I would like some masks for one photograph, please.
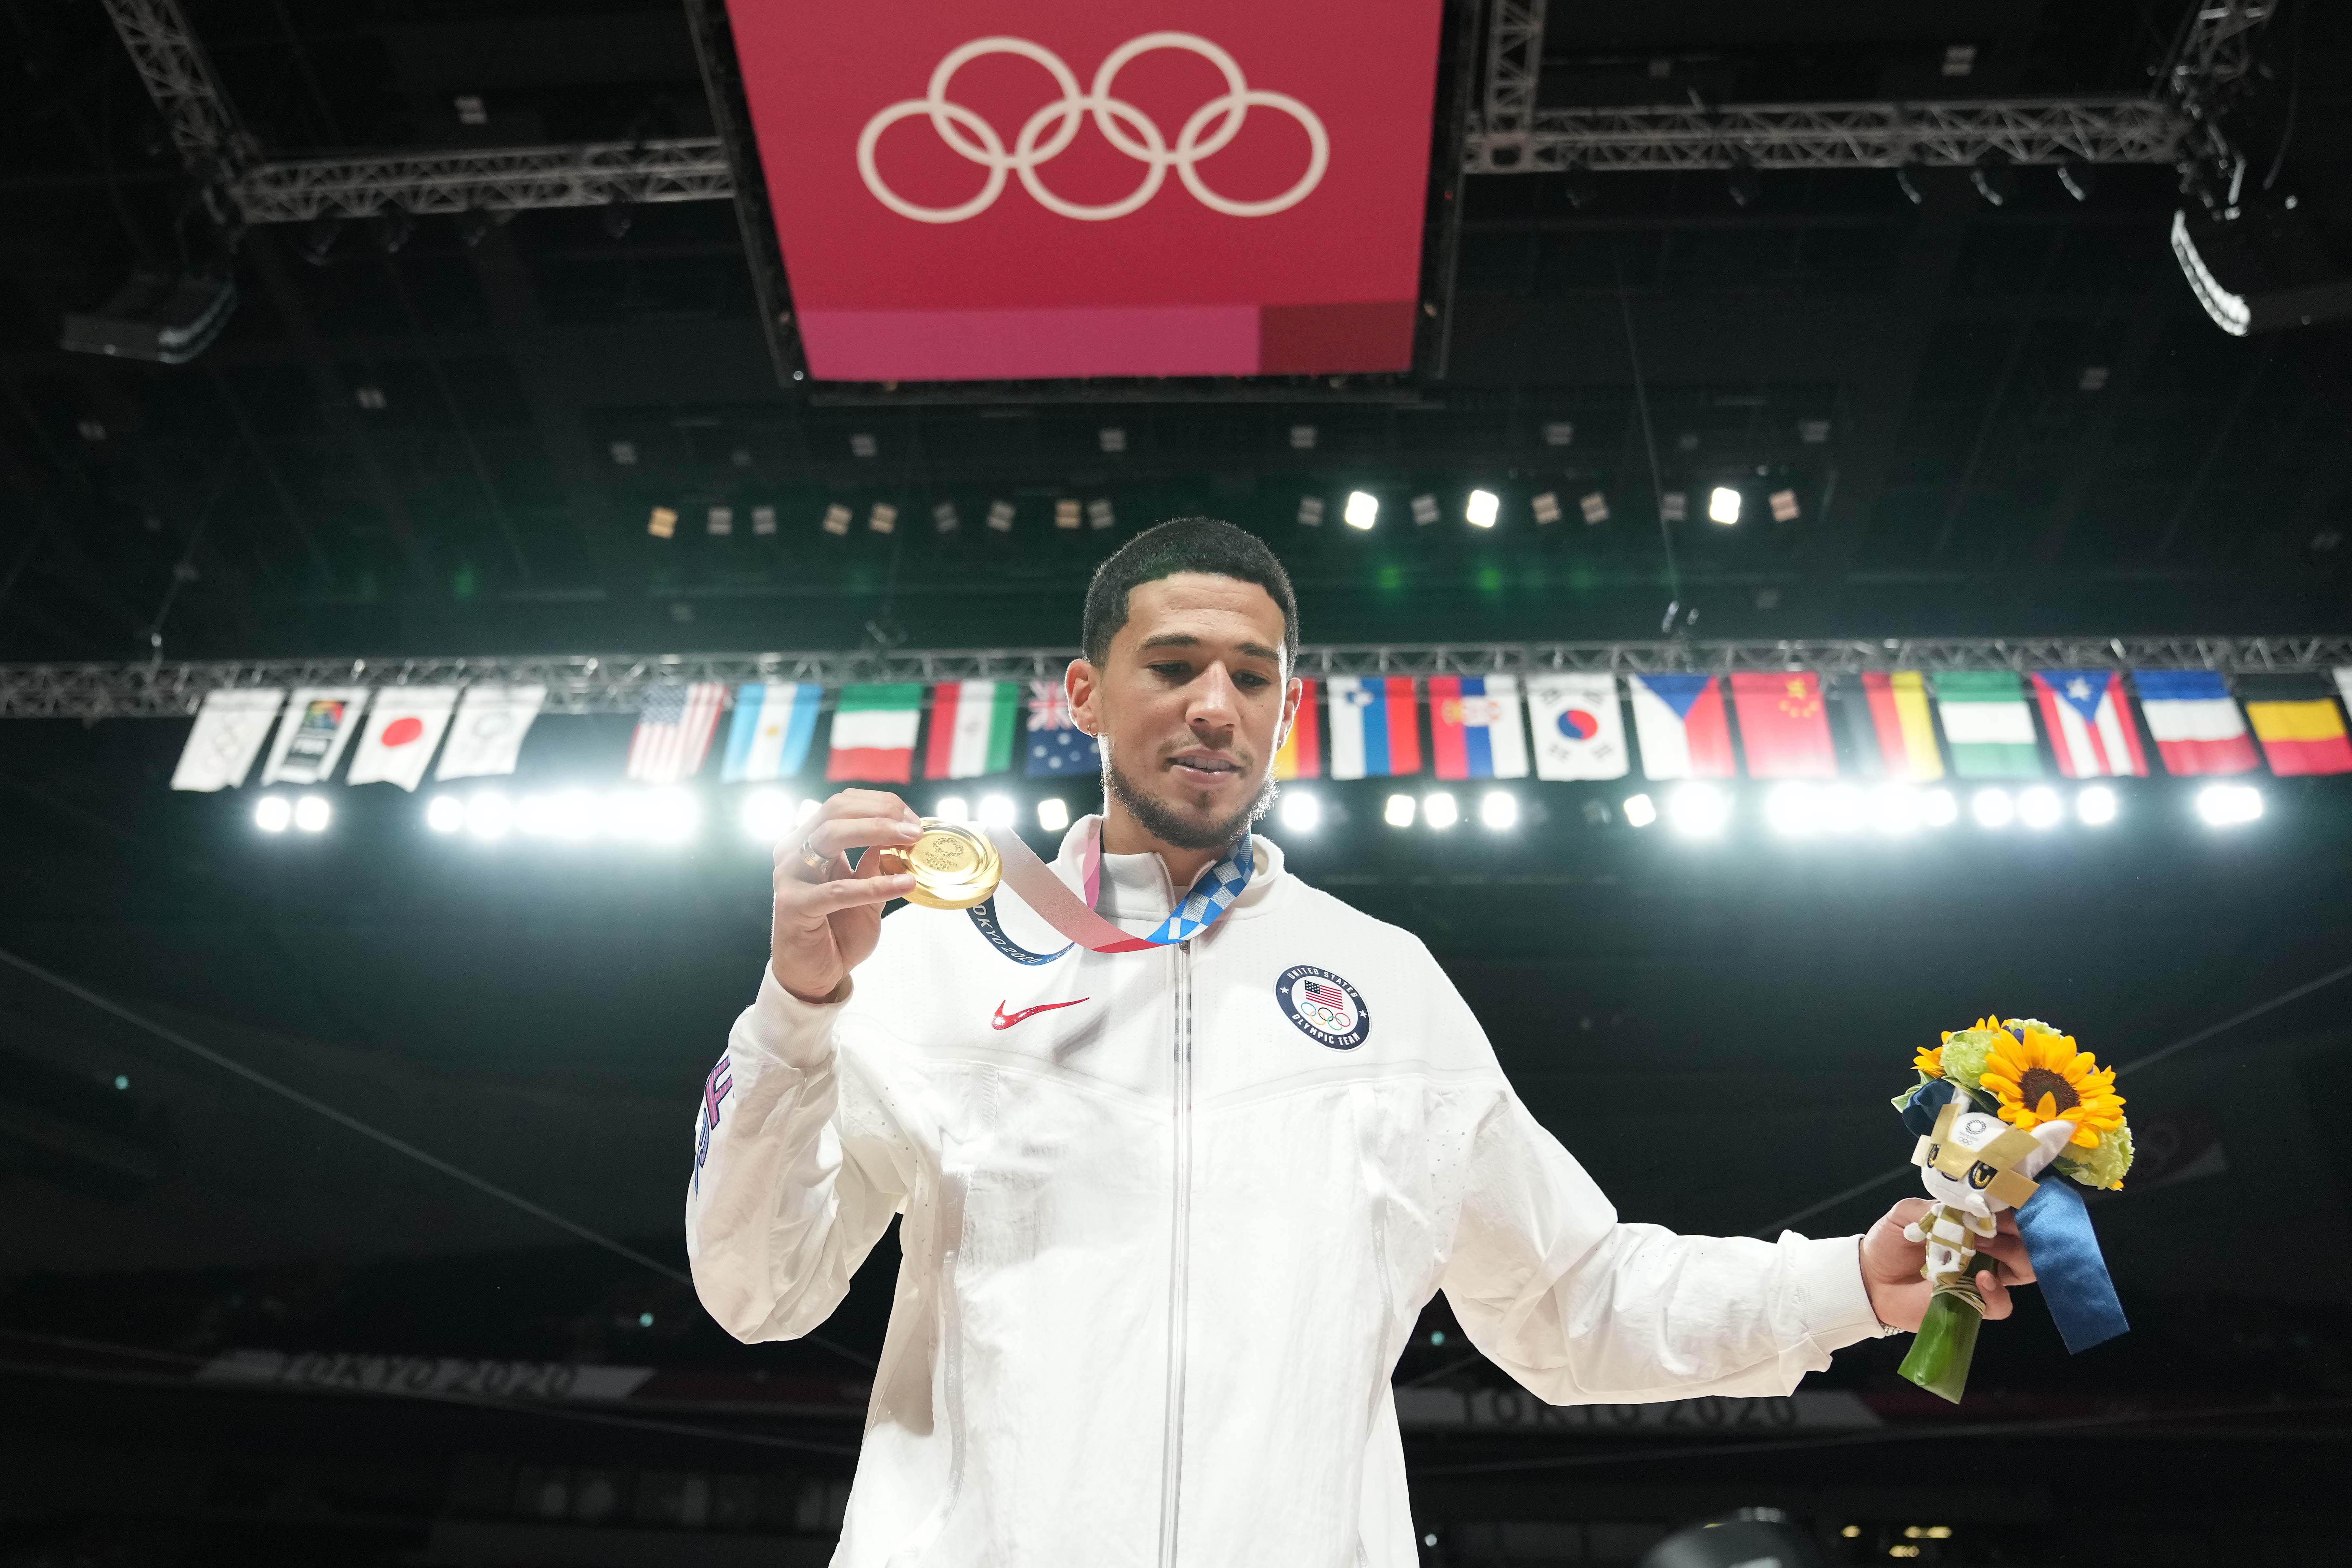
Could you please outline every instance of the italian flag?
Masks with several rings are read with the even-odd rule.
[[[826,776],[829,781],[911,782],[915,744],[921,714],[922,686],[912,682],[845,686],[841,692],[832,728]]]
[[[1016,683],[987,680],[940,682],[932,689],[932,713],[926,750],[924,777],[932,780],[957,780],[1008,772],[1013,768],[1014,746],[1022,710]]]
[[[1955,774],[1961,778],[2042,777],[2044,770],[2036,742],[2032,715],[2020,677],[2012,671],[1944,671],[1934,676],[1934,689],[1944,734],[1950,746]]]

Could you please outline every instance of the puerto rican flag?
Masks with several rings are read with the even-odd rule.
[[[2258,763],[2244,720],[2221,675],[2210,670],[2140,671],[2134,678],[2143,714],[2167,772],[2179,776],[2240,773],[2252,771]]]
[[[1484,677],[1432,677],[1428,682],[1433,759],[1436,776],[1444,780],[1527,777],[1530,764],[1520,715],[1519,680],[1515,675]]]
[[[2034,671],[2032,678],[2038,703],[2063,774],[2068,777],[2146,776],[2148,768],[2120,674],[2109,669]]]
[[[1715,676],[1689,674],[1632,675],[1628,680],[1644,776],[1652,780],[1734,777],[1733,754],[1721,684]]]
[[[1336,780],[1407,775],[1420,772],[1422,766],[1414,679],[1407,676],[1385,677],[1333,677],[1329,683],[1329,775]]]

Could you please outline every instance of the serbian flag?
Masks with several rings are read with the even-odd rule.
[[[1734,773],[1733,756],[1721,686],[1714,676],[1685,674],[1655,674],[1629,676],[1629,687],[1644,776],[1654,781],[1685,778],[1731,778]]]
[[[768,782],[799,772],[804,764],[814,733],[823,689],[814,682],[747,682],[739,686],[722,762],[722,782]]]
[[[1278,781],[1320,778],[1322,767],[1321,727],[1318,702],[1321,682],[1315,679],[1302,679],[1299,702],[1291,730],[1276,753],[1273,776]]]
[[[926,779],[968,779],[1011,771],[1023,709],[1017,683],[988,680],[939,682],[933,689],[931,720],[926,750],[925,774]]]
[[[1804,671],[1759,672],[1735,672],[1730,679],[1749,776],[1756,778],[1829,778],[1837,775],[1835,752],[1818,674]]]
[[[2168,773],[2177,775],[2231,774],[2252,771],[2258,763],[2244,721],[2221,676],[2210,670],[2140,671],[2134,678],[2144,718]]]
[[[2034,671],[2032,678],[2037,700],[2063,774],[2068,777],[2144,776],[2148,773],[2144,752],[2131,714],[2121,674],[2111,669]]]
[[[832,727],[826,776],[829,781],[911,782],[914,751],[921,713],[922,687],[919,682],[848,685],[841,691]]]
[[[1330,681],[1330,777],[1340,780],[1417,774],[1422,766],[1414,682],[1411,676],[1332,678]]]
[[[1937,747],[1925,679],[1917,670],[1863,671],[1858,685],[1842,683],[1839,695],[1851,742],[1864,774],[1910,783],[1928,783],[1943,778],[1945,770]]]
[[[1528,751],[1521,722],[1519,685],[1517,676],[1501,675],[1486,677],[1431,677],[1428,684],[1434,773],[1440,779],[1521,778],[1529,772]]]
[[[2282,776],[2352,773],[2352,738],[2347,736],[2342,710],[2306,677],[2241,677],[2240,689],[2246,700],[2245,710],[2273,773]]]

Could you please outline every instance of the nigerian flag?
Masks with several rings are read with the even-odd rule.
[[[2012,671],[1942,671],[1932,677],[1938,716],[1951,751],[1955,775],[1960,778],[2027,778],[2042,776],[2044,771],[2036,741],[2033,721],[2020,676]]]

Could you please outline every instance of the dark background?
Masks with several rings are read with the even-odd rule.
[[[1199,404],[780,389],[759,326],[742,237],[726,203],[642,207],[618,240],[593,212],[524,212],[469,249],[440,218],[387,256],[354,224],[322,268],[298,258],[299,228],[245,235],[236,321],[196,363],[167,370],[63,353],[57,322],[181,245],[189,188],[99,5],[0,5],[0,659],[390,654],[1067,643],[1092,563],[1156,518],[1207,510],[1264,533],[1293,567],[1312,641],[1652,637],[1676,594],[1704,637],[2259,633],[2344,629],[2352,449],[2345,327],[2235,341],[2199,310],[2166,249],[2173,172],[2109,165],[2081,204],[2040,168],[1996,211],[1945,170],[1915,206],[1883,172],[1768,174],[1744,208],[1717,174],[1608,175],[1582,206],[1549,175],[1469,180],[1444,370],[1392,390],[1295,386]],[[15,967],[0,975],[0,1563],[823,1561],[856,1420],[704,1412],[622,1418],[189,1385],[168,1359],[250,1349],[593,1362],[838,1384],[879,1343],[889,1245],[819,1345],[735,1346],[678,1286],[274,1096]],[[2234,835],[2203,828],[2182,780],[2125,781],[2113,830],[1878,844],[1687,843],[1623,825],[1617,789],[1547,784],[1509,838],[1383,829],[1375,786],[1325,786],[1339,821],[1286,846],[1300,874],[1429,941],[1491,1034],[1514,1082],[1633,1218],[1756,1233],[1901,1161],[1909,1141],[1885,1109],[1916,1045],[1988,1011],[2045,1016],[2124,1065],[2344,965],[2352,802],[2341,780],[2267,782],[2265,819]],[[676,1268],[695,1090],[756,977],[765,928],[762,858],[722,829],[688,852],[477,847],[425,835],[418,799],[338,788],[331,834],[260,838],[243,799],[167,791],[184,725],[125,721],[0,725],[0,948]],[[2095,1206],[2134,1334],[2071,1360],[2036,1304],[1985,1337],[1963,1438],[1906,1424],[1868,1442],[1460,1435],[1409,1443],[1433,1562],[1629,1561],[1660,1527],[1748,1501],[1795,1508],[1853,1561],[1884,1559],[1909,1523],[1952,1522],[1919,1556],[1950,1563],[2316,1561],[2343,1551],[2336,1493],[2352,1384],[2346,991],[2318,989],[2123,1080],[2145,1153],[2130,1189]],[[240,114],[276,153],[702,133],[710,121],[683,16],[670,5],[188,4]],[[1548,102],[2142,91],[2179,5],[1555,6],[1542,68]],[[2346,20],[2306,0],[2272,25],[2246,134],[2331,226],[2347,201]],[[1680,583],[1667,577],[1628,356],[1629,310],[1669,489],[1747,488],[1746,521],[1675,527]],[[519,784],[616,777],[629,721],[550,717],[532,734]],[[1489,1386],[1437,1303],[1399,1378]],[[1818,1385],[1881,1394],[1897,1342],[1852,1351]],[[1855,1229],[1906,1187],[1899,1178],[1803,1220],[1812,1235]],[[1056,498],[1112,499],[1115,530],[1055,534]],[[1474,538],[1457,520],[1471,484],[1503,496],[1501,526]],[[1335,526],[1349,488],[1384,498],[1372,534]],[[687,1529],[676,1498],[698,1477],[714,1522]],[[1979,47],[1969,80],[1937,75],[1955,41]],[[979,526],[994,498],[1020,508],[1010,538]],[[874,500],[900,507],[898,536],[864,531]],[[1405,501],[1426,489],[1447,521],[1416,529]],[[457,93],[482,94],[490,124],[460,127]],[[1548,489],[1569,521],[1537,528],[1528,498]],[[1306,494],[1333,505],[1319,532],[1293,521]],[[646,536],[653,505],[683,514],[676,539]],[[1774,524],[1762,494],[1786,486],[1801,513]],[[854,509],[848,539],[817,530],[831,502]],[[736,508],[731,539],[702,532],[710,504]]]

